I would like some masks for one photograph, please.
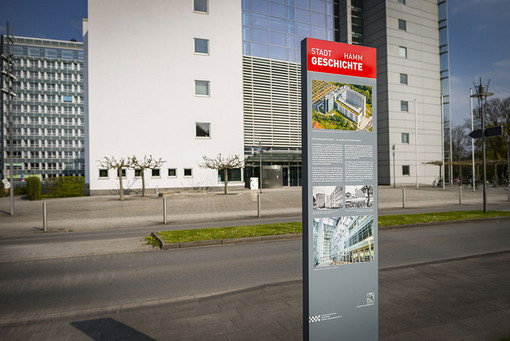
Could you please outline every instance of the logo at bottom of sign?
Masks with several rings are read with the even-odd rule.
[[[340,315],[337,313],[327,313],[329,314],[325,314],[309,316],[309,322],[310,324],[314,323],[327,321],[342,318],[342,315]]]

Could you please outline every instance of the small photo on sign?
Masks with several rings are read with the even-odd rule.
[[[313,260],[314,268],[321,268],[347,264],[370,262],[374,260],[375,255],[374,244],[374,216],[370,215],[364,216],[354,216],[313,218]]]
[[[312,128],[317,129],[347,130],[360,131],[372,131],[372,87],[370,86],[316,80],[312,80]]]
[[[369,208],[373,206],[373,186],[363,185],[358,186],[345,186],[345,208],[349,209],[350,208]]]
[[[339,209],[343,208],[344,193],[342,186],[313,186],[313,209],[316,210]]]

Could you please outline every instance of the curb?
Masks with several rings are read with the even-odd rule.
[[[274,240],[295,239],[302,238],[302,233],[275,235],[262,236],[239,238],[220,239],[210,240],[195,241],[185,242],[169,243],[165,242],[163,238],[156,232],[152,232],[151,235],[158,239],[162,243],[160,248],[164,250],[194,247],[212,246],[234,244],[248,243],[266,241]]]

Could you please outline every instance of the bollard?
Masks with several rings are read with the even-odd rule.
[[[167,222],[167,204],[166,199],[168,198],[164,197],[163,198],[163,223],[166,224]]]
[[[405,188],[406,187],[402,188],[402,208],[405,208]]]
[[[43,231],[46,232],[47,230],[47,210],[46,201],[43,201]]]
[[[460,184],[459,189],[459,205],[462,205],[462,187]]]
[[[259,191],[258,196],[258,216],[260,219],[261,215],[261,194]]]

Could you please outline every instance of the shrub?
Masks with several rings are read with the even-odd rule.
[[[45,197],[53,198],[64,197],[69,197],[84,196],[84,177],[63,176],[63,177],[55,178],[47,181],[46,186],[46,192]]]
[[[15,188],[15,192],[18,188],[22,189],[20,188],[26,189],[26,193],[30,201],[31,200],[41,200],[41,183],[40,178],[35,176],[32,176],[27,179],[27,183],[26,187],[21,187]]]
[[[0,197],[4,197],[5,195],[4,185],[2,181],[0,181]]]

